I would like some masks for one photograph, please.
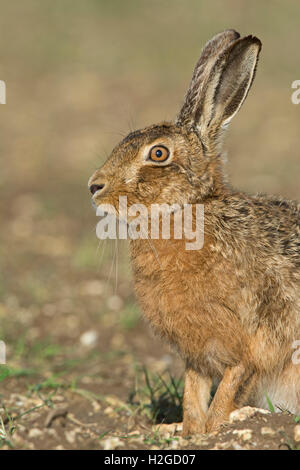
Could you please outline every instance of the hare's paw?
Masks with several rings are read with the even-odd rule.
[[[205,433],[212,433],[216,432],[220,430],[223,424],[225,424],[225,421],[220,420],[208,419],[205,424]]]
[[[183,430],[182,434],[184,437],[189,436],[191,436],[197,434],[201,434],[205,433],[205,421],[199,419],[197,420],[187,416],[184,417],[183,426]]]

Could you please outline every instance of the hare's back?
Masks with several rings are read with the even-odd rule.
[[[216,237],[228,242],[234,250],[251,250],[254,256],[259,253],[259,258],[266,258],[275,257],[278,255],[288,258],[296,269],[300,270],[300,205],[293,201],[285,200],[279,197],[261,195],[251,196],[241,193],[233,193],[221,201],[212,204],[208,211],[210,214],[209,219],[216,225],[214,230]]]
[[[262,232],[275,251],[281,255],[288,257],[290,261],[300,269],[300,205],[293,201],[285,200],[279,197],[275,197],[260,195],[252,198],[255,212],[257,217],[258,227]]]

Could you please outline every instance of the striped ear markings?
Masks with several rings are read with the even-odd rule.
[[[177,119],[177,124],[189,126],[194,121],[195,115],[203,87],[208,80],[211,70],[220,54],[227,48],[229,44],[241,37],[239,33],[231,29],[229,29],[214,36],[211,40],[207,42],[203,49],[200,57],[194,69],[193,75],[185,97],[184,102]]]
[[[184,103],[177,120],[178,125],[196,128],[201,136],[213,135],[217,136],[219,130],[225,128],[241,107],[249,91],[255,76],[256,67],[262,44],[258,38],[251,36],[233,39],[233,32],[230,30],[223,33],[228,40],[223,40],[219,46],[218,53],[213,52],[211,58],[207,58],[206,65],[200,59],[207,55],[210,43],[220,35],[215,36],[205,47],[194,72],[193,78]],[[197,70],[200,66],[203,71]],[[195,76],[199,77],[196,81]]]

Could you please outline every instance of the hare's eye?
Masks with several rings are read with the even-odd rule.
[[[149,153],[149,158],[151,161],[160,162],[164,162],[169,156],[169,151],[166,147],[162,146],[155,146],[153,147],[152,147]]]

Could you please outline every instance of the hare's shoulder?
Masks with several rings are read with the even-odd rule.
[[[260,219],[269,220],[271,215],[278,220],[284,220],[288,219],[292,222],[299,225],[300,215],[300,204],[295,201],[285,199],[279,196],[274,196],[263,194],[250,195],[240,192],[232,192],[214,200],[209,201],[205,206],[206,212],[211,214],[213,213],[224,220],[240,221],[250,222],[246,219],[253,219],[253,221],[259,221]]]
[[[300,267],[300,206],[297,202],[284,199],[280,197],[261,194],[251,196],[241,193],[233,193],[212,204],[207,210],[208,217],[216,228],[215,233],[219,231],[221,237],[237,247],[238,243],[242,247],[248,246],[254,250],[258,249],[267,256],[277,253],[289,257],[296,265]]]
[[[299,270],[300,266],[300,204],[295,201],[287,200],[279,197],[259,195],[253,198],[254,204],[259,208],[263,207],[262,216],[258,218],[258,223],[265,233],[268,240],[279,253],[287,257],[296,265]]]
[[[250,197],[256,207],[263,207],[267,210],[271,210],[274,215],[277,214],[277,216],[282,217],[288,216],[294,218],[295,222],[298,222],[299,226],[300,212],[300,205],[297,201],[285,199],[279,196],[270,195],[262,194],[258,194]]]

